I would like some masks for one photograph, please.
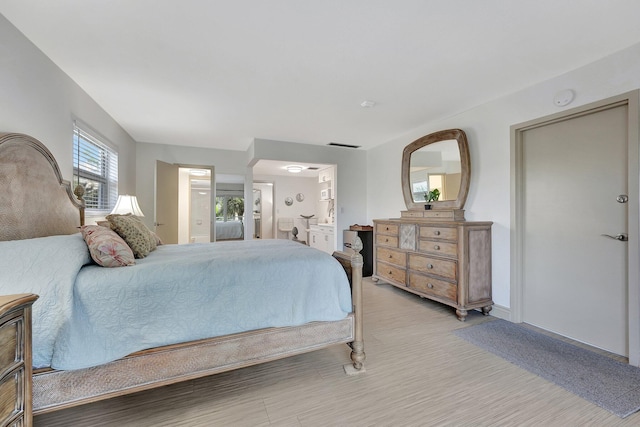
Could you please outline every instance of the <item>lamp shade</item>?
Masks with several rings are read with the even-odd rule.
[[[119,195],[115,206],[111,212],[111,214],[131,214],[136,216],[143,217],[144,215],[139,206],[137,200],[136,196],[126,195]]]

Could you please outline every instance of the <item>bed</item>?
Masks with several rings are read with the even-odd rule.
[[[215,221],[216,235],[216,241],[229,240],[238,240],[244,238],[244,226],[242,221]]]
[[[33,304],[33,364],[26,369],[28,380],[24,410],[28,424],[32,413],[38,414],[278,359],[344,343],[352,362],[343,367],[348,374],[363,372],[365,356],[362,335],[362,257],[357,246],[351,253],[337,252],[332,256],[288,241],[264,240],[184,245],[160,245],[130,266],[111,268],[98,266],[92,260],[85,234],[92,226],[86,226],[78,232],[84,217],[82,203],[72,193],[69,182],[63,180],[55,159],[43,144],[29,136],[21,134],[2,134],[0,140],[0,249],[4,265],[0,265],[0,294],[37,294],[40,298]]]

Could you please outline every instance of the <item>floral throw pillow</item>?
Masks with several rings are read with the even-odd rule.
[[[157,245],[155,238],[152,237],[152,232],[144,225],[140,219],[130,214],[123,215],[113,214],[106,217],[110,224],[112,229],[126,242],[133,252],[135,258],[144,258],[152,251],[156,249]]]
[[[133,265],[135,264],[134,254],[130,248],[120,236],[110,229],[96,225],[86,225],[81,228],[82,235],[89,249],[90,254],[93,260],[99,265],[106,267],[119,267]]]

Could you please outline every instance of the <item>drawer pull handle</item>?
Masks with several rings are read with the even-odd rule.
[[[435,230],[437,231],[434,231],[434,233],[437,237],[438,236],[441,234],[439,230]]]
[[[436,250],[440,250],[440,246],[439,245],[435,245],[434,248]]]
[[[393,258],[393,255],[391,254],[390,253],[388,257],[389,259]]]
[[[386,237],[385,242],[389,242],[389,239],[387,238]]]
[[[386,227],[386,231],[389,231],[389,227]]]
[[[434,286],[432,285],[434,284],[428,283],[427,286],[429,289],[433,289]]]
[[[387,274],[392,275],[392,271],[388,271],[390,272]]]
[[[433,267],[433,264],[427,264],[427,268],[429,269],[433,269],[434,265]]]

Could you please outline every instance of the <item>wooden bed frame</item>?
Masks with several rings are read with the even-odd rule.
[[[333,255],[346,268],[352,288],[353,311],[343,320],[328,322],[315,322],[295,327],[271,328],[145,350],[97,367],[71,371],[39,370],[32,373],[27,369],[27,376],[31,378],[24,387],[24,410],[26,425],[31,425],[32,414],[39,414],[231,370],[253,365],[344,343],[350,346],[352,364],[343,366],[347,374],[364,372],[364,354],[362,315],[362,273],[363,259],[359,252],[362,245],[351,253],[337,252]],[[63,180],[57,162],[45,146],[30,136],[12,133],[0,135],[0,241],[25,239],[75,233],[84,221],[84,206],[74,196],[68,181]],[[31,390],[32,400],[28,394]]]

